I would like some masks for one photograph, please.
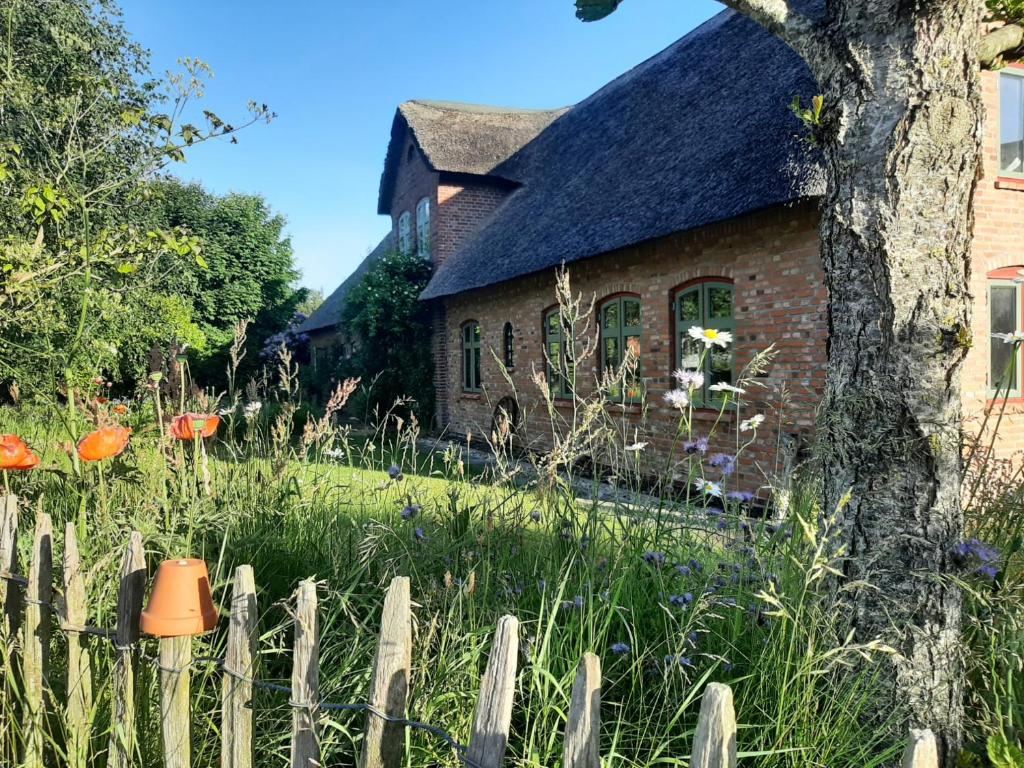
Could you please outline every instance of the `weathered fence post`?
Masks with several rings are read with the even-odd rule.
[[[517,667],[518,645],[518,619],[507,614],[499,620],[476,707],[473,730],[467,753],[467,760],[480,768],[499,768],[504,758],[510,725]]]
[[[903,757],[902,768],[938,768],[939,764],[937,744],[933,732],[929,729],[920,730],[911,728],[909,735],[909,741]]]
[[[320,768],[320,756],[318,728],[319,711],[319,631],[316,586],[312,580],[305,580],[299,584],[295,614],[295,630],[292,679],[293,724],[291,746],[291,768]]]
[[[565,729],[563,763],[564,768],[600,768],[600,747],[599,743],[600,727],[601,669],[600,660],[594,653],[586,652],[579,664],[572,692],[568,717]]]
[[[6,670],[0,690],[0,714],[5,722],[12,723],[18,721],[17,703],[21,698],[20,669],[15,650],[22,612],[21,587],[13,582],[18,569],[17,531],[18,525],[18,496],[6,495],[1,498],[0,517],[0,573],[5,577],[0,579],[0,657]],[[0,728],[0,764],[16,765],[19,753],[17,734],[17,728]]]
[[[735,768],[737,760],[736,733],[736,724],[731,687],[717,683],[709,683],[704,691],[700,713],[694,739],[690,764],[691,768]]]
[[[135,670],[136,654],[135,645],[139,638],[139,626],[146,581],[145,561],[141,534],[137,531],[132,531],[122,559],[117,605],[116,658],[113,674],[111,725],[108,754],[108,765],[112,768],[129,768],[133,759],[135,740]]]
[[[18,497],[14,495],[6,495],[3,501],[2,519],[0,519],[0,572],[6,576],[14,576],[18,570],[17,533],[18,523]],[[0,608],[4,612],[0,619],[3,623],[0,629],[6,638],[16,638],[22,611],[19,588],[6,578],[0,580]]]
[[[164,768],[191,768],[190,721],[190,666],[192,659],[192,636],[160,638],[159,645],[161,708],[161,726],[163,741]]]
[[[251,768],[253,752],[252,711],[252,683],[256,650],[257,608],[253,568],[249,565],[242,565],[235,569],[228,637],[228,644],[223,678],[222,737],[221,768]]]
[[[23,679],[25,711],[23,721],[25,735],[22,765],[26,768],[41,768],[44,764],[44,731],[46,724],[46,707],[49,696],[49,651],[52,591],[52,525],[49,515],[39,512],[36,517],[32,559],[30,565],[26,601],[23,652]]]
[[[391,717],[402,718],[406,717],[411,665],[411,640],[410,585],[408,577],[395,577],[391,582],[384,602],[378,648],[374,666],[369,703],[373,708]],[[360,768],[402,768],[405,755],[405,730],[403,726],[388,722],[369,711],[366,718],[365,733],[360,762]]]
[[[69,521],[65,528],[63,564],[64,606],[62,625],[67,637],[68,648],[67,669],[67,761],[69,768],[87,768],[92,714],[92,686],[91,661],[83,630],[87,622],[86,587],[80,560],[75,524]]]

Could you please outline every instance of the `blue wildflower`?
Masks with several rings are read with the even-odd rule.
[[[620,656],[631,654],[631,647],[629,644],[622,642],[616,642],[610,646],[610,651],[614,654]]]
[[[534,509],[530,514],[530,518],[535,522],[541,522],[541,513],[539,509]]]
[[[412,504],[407,506],[402,510],[401,515],[402,519],[409,520],[416,516],[420,512],[421,508],[419,504]]]
[[[691,566],[680,564],[675,565],[675,569],[679,575],[683,577],[687,577],[691,575],[692,571]]]
[[[742,504],[748,504],[752,502],[755,496],[752,493],[745,491],[732,491],[727,494],[727,499],[738,502]]]
[[[387,472],[388,476],[393,480],[398,480],[402,479],[402,475],[401,468],[396,465],[392,465],[388,467]]]
[[[688,454],[700,453],[703,454],[707,452],[709,445],[708,439],[706,437],[702,437],[695,440],[686,441],[683,446],[684,451]]]
[[[414,531],[414,535],[417,541],[426,541],[427,537],[422,527],[417,527]]]
[[[665,553],[653,551],[647,551],[642,555],[642,559],[650,566],[660,568],[666,563],[666,557]]]

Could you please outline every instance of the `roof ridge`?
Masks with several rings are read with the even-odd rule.
[[[411,104],[434,109],[467,112],[475,112],[485,114],[540,114],[564,111],[570,109],[572,105],[549,108],[536,108],[516,107],[444,100],[422,99],[411,99],[401,103],[401,107]]]

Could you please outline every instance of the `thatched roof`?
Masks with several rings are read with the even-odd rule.
[[[499,165],[534,138],[567,109],[539,110],[495,107],[440,101],[413,100],[399,105],[394,118],[379,194],[378,213],[389,213],[400,156],[408,131],[433,171],[488,175]]]
[[[624,74],[560,116],[531,142],[492,172],[522,183],[467,242],[441,265],[421,297],[436,298],[486,286],[676,232],[690,229],[823,192],[823,180],[810,148],[798,139],[801,128],[788,105],[799,94],[806,103],[819,90],[809,71],[795,53],[756,24],[731,11],[724,11],[657,55]]]
[[[297,329],[301,332],[310,332],[329,329],[339,324],[348,294],[380,259],[393,250],[393,235],[390,231],[380,242],[363,260],[349,276],[323,302]]]

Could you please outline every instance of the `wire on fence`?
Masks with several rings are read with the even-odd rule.
[[[145,652],[142,640],[128,645],[119,645],[116,641],[117,631],[91,626],[68,626],[60,624],[58,628],[62,632],[88,635],[108,640],[118,651],[135,650],[140,658],[160,671],[175,674],[203,664],[212,664],[232,678],[251,685],[257,689],[288,695],[288,706],[298,709],[308,709],[310,705],[293,701],[291,697],[293,691],[291,687],[248,677],[228,668],[224,658],[208,656],[195,657],[187,664],[181,667],[167,667],[160,662],[159,657]],[[467,747],[439,727],[402,717],[391,716],[367,703],[346,703],[322,702],[316,705],[317,710],[364,712],[390,723],[429,734],[442,741],[455,752],[459,760],[469,768],[484,768],[466,756]],[[28,578],[0,570],[0,579],[22,586],[28,586]],[[23,596],[25,601],[56,611],[59,607],[50,601],[30,600]]]

